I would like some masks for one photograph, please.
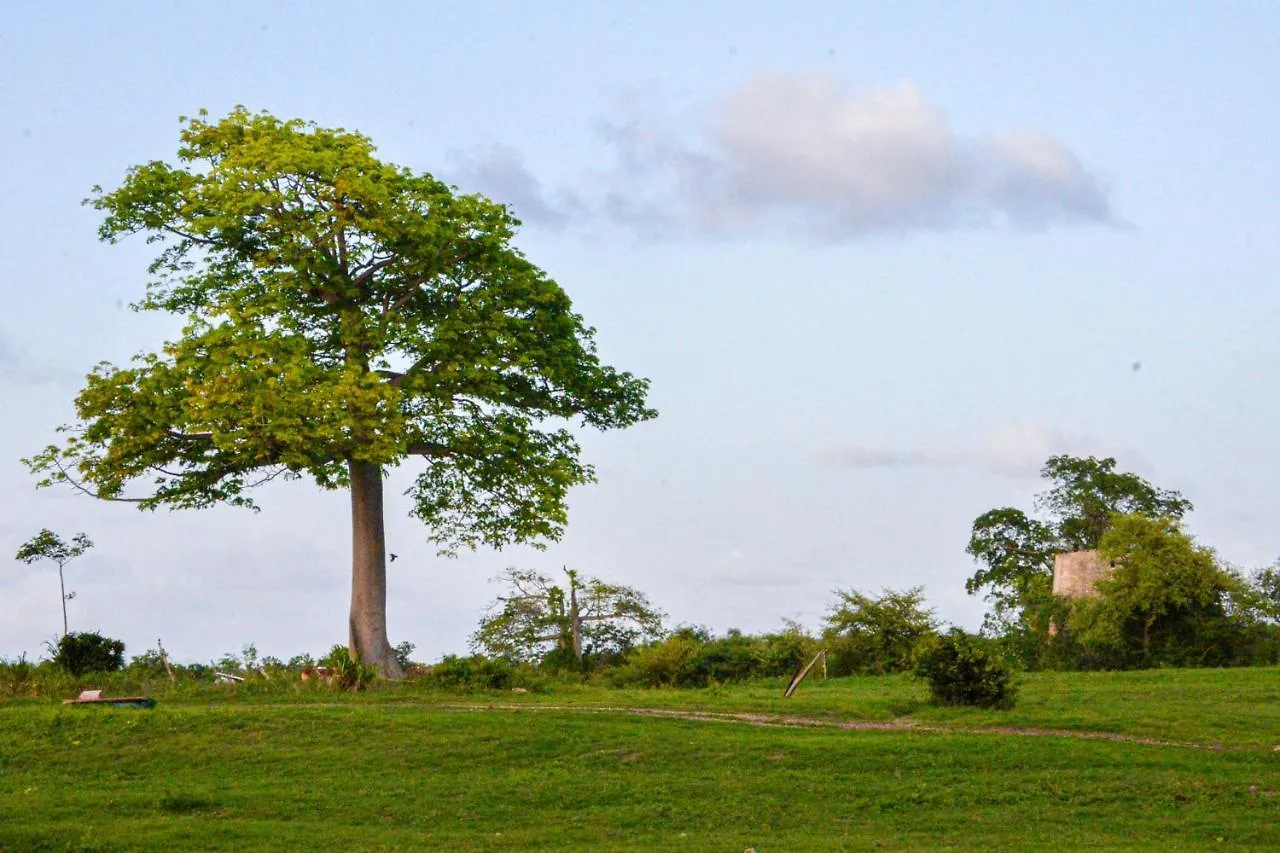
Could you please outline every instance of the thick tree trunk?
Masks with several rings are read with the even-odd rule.
[[[386,571],[382,476],[379,466],[354,460],[348,462],[351,485],[353,545],[352,593],[350,615],[349,652],[366,665],[376,666],[385,677],[402,678],[403,672],[387,639],[386,618]]]

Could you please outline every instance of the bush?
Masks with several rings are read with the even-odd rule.
[[[803,627],[793,622],[788,622],[786,628],[779,633],[763,635],[760,639],[759,664],[757,675],[765,677],[784,677],[789,678],[810,662],[824,646],[819,640],[807,633]]]
[[[923,587],[916,587],[905,591],[883,590],[878,597],[855,591],[836,590],[839,600],[828,616],[824,641],[830,652],[831,675],[838,676],[869,674],[881,675],[909,670],[918,648],[937,633],[933,611],[924,607]]]
[[[367,665],[351,657],[347,647],[339,644],[332,647],[329,654],[320,662],[332,672],[332,684],[344,690],[357,691],[367,688],[377,680],[379,673],[376,667]]]
[[[113,672],[121,670],[124,665],[124,645],[122,641],[106,638],[95,632],[73,633],[63,635],[54,649],[52,659],[54,663],[74,676],[100,672]]]
[[[636,649],[621,666],[608,673],[608,679],[614,686],[673,687],[705,687],[711,684],[743,681],[755,678],[791,676],[818,651],[817,641],[803,632],[799,626],[791,625],[781,633],[759,636],[746,635],[733,628],[724,637],[714,638],[705,628],[683,627],[665,639]]]
[[[954,628],[927,645],[918,656],[915,671],[916,676],[927,681],[935,703],[946,705],[967,705],[981,707],[1011,708],[1015,701],[1016,691],[1011,670],[1003,660],[984,649],[961,629]]]
[[[479,655],[468,658],[449,655],[433,666],[425,677],[426,681],[437,686],[457,690],[472,690],[477,689],[498,690],[507,689],[513,686],[517,671],[515,666],[504,658],[489,658]]]
[[[640,686],[650,688],[664,686],[704,686],[706,682],[705,674],[698,671],[697,660],[704,640],[687,629],[682,629],[666,639],[644,646],[636,650],[624,665],[608,673],[608,681],[615,686]]]

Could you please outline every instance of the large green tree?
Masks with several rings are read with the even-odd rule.
[[[988,511],[974,520],[967,551],[981,566],[965,584],[969,594],[984,592],[992,607],[987,620],[987,629],[1003,633],[1035,630],[1037,626],[1047,630],[1049,617],[1033,618],[1050,599],[1054,553],[1098,548],[1113,519],[1122,514],[1134,514],[1148,518],[1166,518],[1176,522],[1194,507],[1176,491],[1157,489],[1138,475],[1116,470],[1116,459],[1059,455],[1048,458],[1040,474],[1051,486],[1035,498],[1035,507],[1043,514],[1039,520],[1012,506]]]
[[[27,460],[45,484],[65,482],[104,499],[134,501],[141,507],[252,506],[251,487],[276,478],[309,477],[322,488],[350,490],[354,533],[349,652],[393,677],[401,672],[386,634],[383,481],[386,470],[413,456],[425,462],[409,493],[411,508],[441,551],[555,539],[564,528],[567,490],[594,478],[570,429],[575,421],[601,430],[624,427],[656,415],[646,404],[647,381],[600,363],[590,329],[559,286],[511,245],[518,222],[506,207],[475,195],[463,195],[431,176],[382,162],[368,137],[239,108],[220,120],[183,118],[177,166],[157,161],[132,168],[117,190],[96,190],[89,203],[106,215],[99,234],[108,243],[139,233],[160,247],[139,310],[172,312],[187,318],[181,336],[123,368],[101,363],[76,398],[77,420],[64,443]]]
[[[1198,665],[1231,663],[1245,649],[1256,621],[1248,606],[1253,601],[1247,584],[1237,575],[1220,567],[1214,551],[1199,545],[1170,518],[1127,514],[1114,516],[1099,545],[1100,555],[1114,567],[1108,575],[1096,582],[1097,596],[1072,602],[1065,628],[1067,645],[1078,648],[1086,665],[1110,667],[1150,666],[1158,664]]]

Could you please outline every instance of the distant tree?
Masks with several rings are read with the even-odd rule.
[[[987,630],[993,633],[1006,633],[1021,624],[1027,604],[1045,599],[1051,591],[1053,556],[1058,543],[1053,526],[1028,517],[1019,509],[1006,507],[989,511],[975,520],[967,552],[983,565],[966,583],[966,590],[970,595],[988,589],[987,601],[993,606],[987,617]]]
[[[1115,458],[1050,456],[1040,474],[1051,486],[1035,498],[1035,508],[1044,515],[1041,519],[1029,517],[1021,509],[1006,507],[989,511],[975,519],[966,551],[982,565],[965,584],[970,595],[984,592],[993,609],[987,615],[985,630],[1010,637],[1031,636],[1034,646],[1048,629],[1054,553],[1098,548],[1113,519],[1122,513],[1178,521],[1194,507],[1176,491],[1157,489],[1136,474],[1117,471]]]
[[[93,544],[84,533],[77,534],[69,542],[65,542],[55,532],[43,528],[38,534],[23,545],[17,553],[15,559],[31,564],[42,559],[54,562],[58,568],[60,584],[62,613],[64,624],[63,637],[68,635],[68,624],[66,603],[77,595],[74,591],[68,593],[65,588],[64,569],[68,563],[84,554]]]
[[[1249,586],[1254,595],[1254,607],[1262,618],[1273,623],[1280,622],[1280,560],[1273,565],[1255,570],[1249,580]]]
[[[1194,507],[1176,491],[1158,489],[1135,474],[1117,471],[1115,458],[1080,458],[1061,455],[1049,458],[1040,474],[1053,483],[1052,488],[1037,497],[1035,506],[1057,520],[1056,531],[1059,546],[1064,550],[1081,550],[1098,548],[1114,517],[1121,514],[1134,514],[1149,518],[1167,518],[1177,522]]]
[[[587,655],[619,654],[642,642],[662,636],[665,615],[652,604],[644,593],[631,587],[606,583],[596,578],[581,577],[577,571],[565,569],[567,584],[559,586],[549,577],[532,570],[509,568],[495,579],[508,587],[508,594],[500,596],[492,603],[472,638],[472,648],[487,655],[525,662],[540,662],[552,658],[581,664]]]
[[[566,522],[568,491],[595,478],[570,427],[623,428],[657,414],[646,406],[647,382],[601,363],[589,328],[562,289],[512,245],[518,222],[504,206],[378,159],[368,137],[238,108],[219,121],[184,119],[177,167],[157,160],[132,168],[115,191],[97,189],[89,204],[106,215],[99,236],[110,243],[138,233],[160,246],[140,310],[170,312],[187,320],[181,336],[124,368],[99,364],[75,401],[79,423],[64,429],[71,437],[26,461],[46,485],[63,482],[98,498],[135,502],[141,509],[253,505],[249,490],[270,480],[309,477],[322,488],[350,491],[353,545],[348,654],[392,677],[403,672],[387,635],[383,481],[387,470],[414,456],[424,464],[409,492],[414,514],[441,551],[558,539]],[[135,482],[150,490],[135,496],[128,489]]]
[[[832,658],[831,667],[834,675],[861,673],[881,674],[904,671],[911,668],[914,654],[922,641],[935,634],[937,625],[933,611],[924,606],[922,586],[903,591],[884,589],[877,598],[857,591],[836,591],[839,600],[832,608],[826,620],[826,639]]]
[[[1069,641],[1082,647],[1089,663],[1109,667],[1229,663],[1247,625],[1235,604],[1248,591],[1241,578],[1219,566],[1213,551],[1198,544],[1171,519],[1130,514],[1115,516],[1099,544],[1100,555],[1113,566],[1109,574],[1095,582],[1096,596],[1073,601],[1066,628]]]

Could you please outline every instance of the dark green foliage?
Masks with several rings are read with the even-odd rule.
[[[1276,628],[1266,620],[1266,596],[1260,587],[1219,566],[1215,553],[1197,543],[1173,520],[1132,514],[1115,517],[1100,544],[1100,554],[1113,565],[1110,574],[1096,583],[1097,596],[1070,602],[1061,643],[1076,654],[1075,664],[1084,668],[1110,669],[1159,666],[1215,666],[1274,661]]]
[[[1017,508],[1005,507],[990,511],[975,519],[966,552],[982,565],[965,584],[966,591],[972,595],[987,590],[986,599],[992,606],[984,627],[992,633],[1004,634],[1027,629],[1028,610],[1047,599],[1051,590],[1053,554],[1058,543],[1052,526],[1031,518]]]
[[[59,641],[56,647],[51,647],[53,662],[72,675],[78,676],[90,673],[119,671],[124,665],[124,642],[107,638],[96,632],[79,632],[64,635]]]
[[[1007,709],[1013,706],[1016,694],[1012,671],[1001,658],[982,647],[981,643],[959,628],[953,628],[926,645],[920,654],[915,667],[916,675],[927,682],[934,701],[943,705],[963,705]]]
[[[732,629],[724,637],[716,638],[704,628],[688,627],[679,629],[666,639],[638,648],[621,666],[606,673],[608,680],[616,686],[673,687],[703,687],[713,684],[744,681],[756,678],[789,677],[815,654],[821,646],[797,626],[791,624],[784,632],[754,637]]]
[[[1091,457],[1084,459],[1061,455],[1049,458],[1042,470],[1042,477],[1054,483],[1051,489],[1037,497],[1036,506],[1058,519],[1056,530],[1060,550],[1081,550],[1099,548],[1114,516],[1128,514],[1151,518],[1167,518],[1178,522],[1194,506],[1176,491],[1157,489],[1135,474],[1116,471],[1116,459]]]
[[[1040,475],[1052,485],[1035,498],[1035,507],[1046,515],[1043,520],[1033,519],[1017,508],[1007,507],[992,510],[976,518],[966,550],[982,567],[965,583],[968,594],[983,593],[992,607],[983,626],[986,633],[1006,637],[1025,654],[1024,663],[1038,665],[1041,651],[1048,641],[1047,622],[1042,616],[1051,596],[1054,553],[1097,548],[1115,516],[1128,513],[1150,518],[1166,517],[1176,521],[1194,507],[1176,491],[1158,489],[1135,474],[1117,471],[1115,458],[1079,458],[1061,455],[1048,458]]]
[[[836,591],[839,600],[829,613],[824,641],[829,650],[830,674],[834,676],[857,674],[885,674],[909,670],[920,643],[937,633],[933,611],[924,607],[922,586],[900,592],[885,588],[878,598],[855,591]]]
[[[488,658],[478,655],[468,658],[448,655],[440,662],[431,667],[426,677],[428,682],[443,688],[459,690],[499,690],[510,689],[514,684],[516,676],[516,667],[510,661],[500,658]]]

